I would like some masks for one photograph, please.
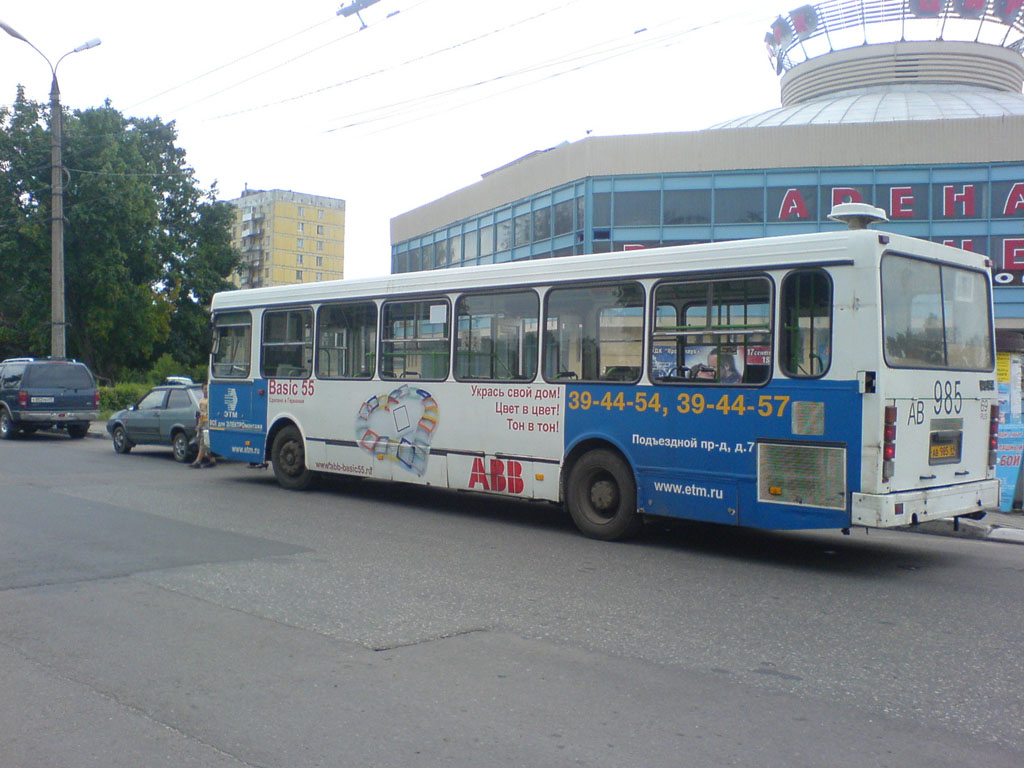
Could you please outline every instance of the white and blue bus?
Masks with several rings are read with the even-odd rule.
[[[214,343],[210,364],[210,432],[213,451],[226,459],[271,464],[281,486],[304,489],[320,474],[329,473],[564,503],[582,533],[606,540],[634,534],[648,515],[769,529],[839,529],[900,526],[938,518],[982,514],[999,503],[994,450],[998,415],[989,264],[983,256],[895,234],[862,229],[615,253],[218,293],[212,303]]]

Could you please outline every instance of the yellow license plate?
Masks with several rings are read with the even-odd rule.
[[[930,447],[931,458],[935,459],[952,458],[957,456],[957,446],[952,444],[946,445],[935,445]]]

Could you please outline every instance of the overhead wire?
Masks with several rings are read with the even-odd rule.
[[[460,85],[404,100],[351,113],[340,118],[353,120],[359,116],[385,112],[381,115],[326,129],[327,134],[393,118],[414,110],[421,105],[463,92],[467,92],[495,83],[561,66],[570,65],[566,69],[498,91],[483,95],[476,99],[455,105],[450,109],[459,109],[474,103],[582,70],[595,65],[648,48],[673,46],[684,42],[685,36],[725,22],[727,18],[701,24],[679,31],[666,33],[654,38],[646,38],[639,42],[623,43],[588,53],[592,49],[622,40],[626,40],[638,33],[633,33],[628,37],[615,38],[580,49],[569,54],[471,83]],[[381,129],[387,130],[449,111],[442,109]],[[664,26],[678,20],[674,19],[659,26]]]
[[[453,51],[515,28],[561,10],[582,0],[569,0],[561,5],[547,9],[531,16],[442,48],[436,49],[392,65],[368,72],[361,75],[299,94],[263,104],[214,116],[211,120],[221,119],[277,106],[317,95],[324,92],[358,82],[430,59],[436,56]]]
[[[177,112],[187,109],[266,75],[326,48],[349,39],[362,32],[364,28],[368,29],[378,26],[379,22],[345,34],[332,40],[309,49],[293,57],[262,70],[222,88],[178,107],[172,111]],[[420,0],[405,10],[410,11],[430,1],[431,0]],[[390,16],[384,19],[385,22],[394,17]]]
[[[335,20],[332,16],[280,39],[249,52],[239,57],[193,77],[128,106],[126,109],[131,109],[184,87],[241,62],[256,55],[271,49],[283,43],[305,34]]]

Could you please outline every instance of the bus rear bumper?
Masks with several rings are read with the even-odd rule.
[[[999,480],[993,479],[966,484],[888,494],[872,494],[854,493],[852,497],[851,524],[873,527],[893,527],[984,511],[998,507],[999,499]]]

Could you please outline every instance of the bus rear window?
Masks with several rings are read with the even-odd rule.
[[[990,302],[988,281],[983,273],[949,265],[944,265],[888,253],[881,263],[882,304],[884,351],[887,364],[894,367],[986,371],[993,367],[993,347],[989,317]]]

